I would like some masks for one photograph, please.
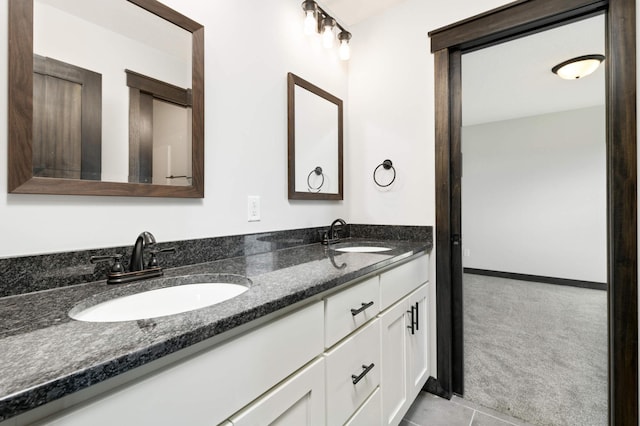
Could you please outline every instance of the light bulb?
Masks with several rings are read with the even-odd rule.
[[[338,51],[340,60],[349,60],[350,56],[350,48],[347,40],[341,40],[340,45]]]
[[[340,41],[340,45],[338,50],[339,58],[342,60],[348,60],[350,57],[350,52],[349,41],[351,38],[351,33],[343,29],[338,35],[338,40]]]
[[[335,25],[335,20],[332,18],[324,18],[322,22],[323,29],[322,38],[322,43],[325,48],[329,48],[333,47],[333,43],[334,37],[333,29]]]
[[[333,35],[332,27],[328,26],[325,26],[323,31],[322,38],[322,42],[324,47],[327,48],[331,48],[333,45],[334,33]]]
[[[315,33],[317,29],[317,24],[314,11],[308,11],[307,10],[306,15],[304,22],[304,31],[305,35],[311,35]]]

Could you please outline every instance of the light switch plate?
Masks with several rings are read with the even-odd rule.
[[[260,221],[260,196],[248,196],[248,221],[251,222]]]

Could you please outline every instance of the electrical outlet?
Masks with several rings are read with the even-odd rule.
[[[466,257],[470,257],[470,249],[464,249],[463,252],[463,256]]]
[[[260,196],[248,196],[248,221],[251,222],[260,221]]]

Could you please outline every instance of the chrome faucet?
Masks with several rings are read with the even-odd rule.
[[[148,247],[152,247],[156,242],[155,238],[149,231],[143,231],[137,238],[133,247],[133,248],[129,265],[129,271],[132,272],[137,271],[141,271],[145,269],[144,262],[144,249]]]
[[[321,242],[324,244],[329,244],[334,243],[340,241],[340,231],[344,232],[347,225],[343,219],[339,218],[332,222],[326,235],[326,239]],[[335,226],[339,226],[338,230]]]

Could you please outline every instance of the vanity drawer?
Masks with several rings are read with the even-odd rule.
[[[325,299],[325,348],[329,348],[337,342],[376,316],[380,310],[379,277],[375,276],[342,291]]]
[[[229,426],[250,426],[264,424],[283,426],[290,425],[325,426],[325,395],[324,382],[325,376],[324,359],[319,358],[275,387],[233,416],[230,420]]]
[[[380,321],[376,319],[326,353],[326,420],[329,425],[344,424],[367,399],[380,384]]]
[[[380,309],[384,310],[403,297],[412,291],[428,281],[429,274],[428,270],[429,264],[429,260],[428,255],[423,255],[411,261],[385,272],[380,275],[381,305]]]
[[[357,411],[349,421],[344,426],[382,426],[381,397],[381,392],[379,387],[374,392]]]

